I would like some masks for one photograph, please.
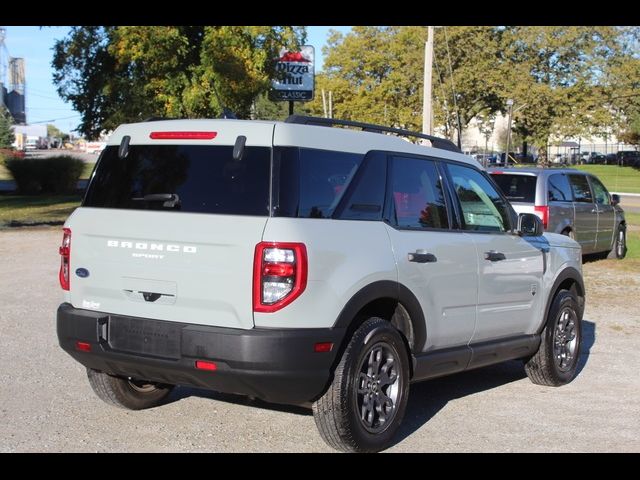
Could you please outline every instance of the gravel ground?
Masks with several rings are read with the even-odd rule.
[[[0,258],[2,262],[0,288],[0,452],[119,452],[330,452],[319,437],[309,410],[299,408],[275,406],[234,396],[187,388],[176,388],[168,405],[138,413],[114,408],[102,403],[91,391],[83,368],[58,348],[55,330],[55,311],[60,301],[57,249],[61,236],[58,228],[0,231]],[[583,329],[585,333],[579,375],[573,383],[560,388],[539,387],[529,382],[519,361],[506,363],[412,386],[407,414],[392,452],[554,452],[599,451],[640,452],[640,311],[636,304],[640,290],[640,271],[620,271],[612,260],[585,264],[588,299]]]

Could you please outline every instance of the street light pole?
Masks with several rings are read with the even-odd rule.
[[[423,125],[422,132],[431,135],[432,133],[432,75],[433,53],[433,48],[434,26],[428,26],[428,37],[425,46],[424,82],[423,97]]]
[[[508,119],[507,142],[506,146],[505,159],[505,167],[508,167],[508,162],[510,145],[511,135],[512,115],[513,99],[508,99],[506,102],[509,108]]]

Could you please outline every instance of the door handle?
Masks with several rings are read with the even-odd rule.
[[[490,250],[492,251],[485,252],[485,259],[493,262],[498,261],[504,260],[507,258],[506,257],[503,253],[495,251],[496,250]]]
[[[408,262],[425,263],[433,263],[437,262],[437,257],[430,253],[428,253],[424,250],[418,250],[413,253],[408,253]]]

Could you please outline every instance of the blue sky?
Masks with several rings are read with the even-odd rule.
[[[69,132],[77,126],[80,116],[71,106],[60,99],[53,84],[51,62],[53,54],[52,50],[55,40],[63,39],[70,27],[7,26],[5,44],[11,57],[21,57],[25,58],[26,82],[26,97],[27,119],[28,123],[52,123],[65,132]],[[322,48],[325,44],[327,35],[330,29],[346,32],[352,27],[346,26],[308,26],[307,31],[307,44],[315,46],[316,64],[316,70],[320,72],[323,61]]]

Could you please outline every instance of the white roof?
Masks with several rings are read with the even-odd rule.
[[[270,121],[219,119],[199,119],[197,120],[166,120],[124,124],[118,127],[109,138],[108,145],[119,145],[123,136],[130,135],[130,145],[192,144],[197,145],[234,145],[238,135],[243,135],[247,137],[246,146],[295,146],[327,150],[334,150],[355,153],[366,153],[372,150],[390,151],[446,158],[471,164],[478,168],[478,162],[471,157],[459,153],[411,143],[395,135],[388,135],[345,128],[337,128]],[[150,138],[151,132],[216,132],[215,138],[208,140],[158,140]]]

